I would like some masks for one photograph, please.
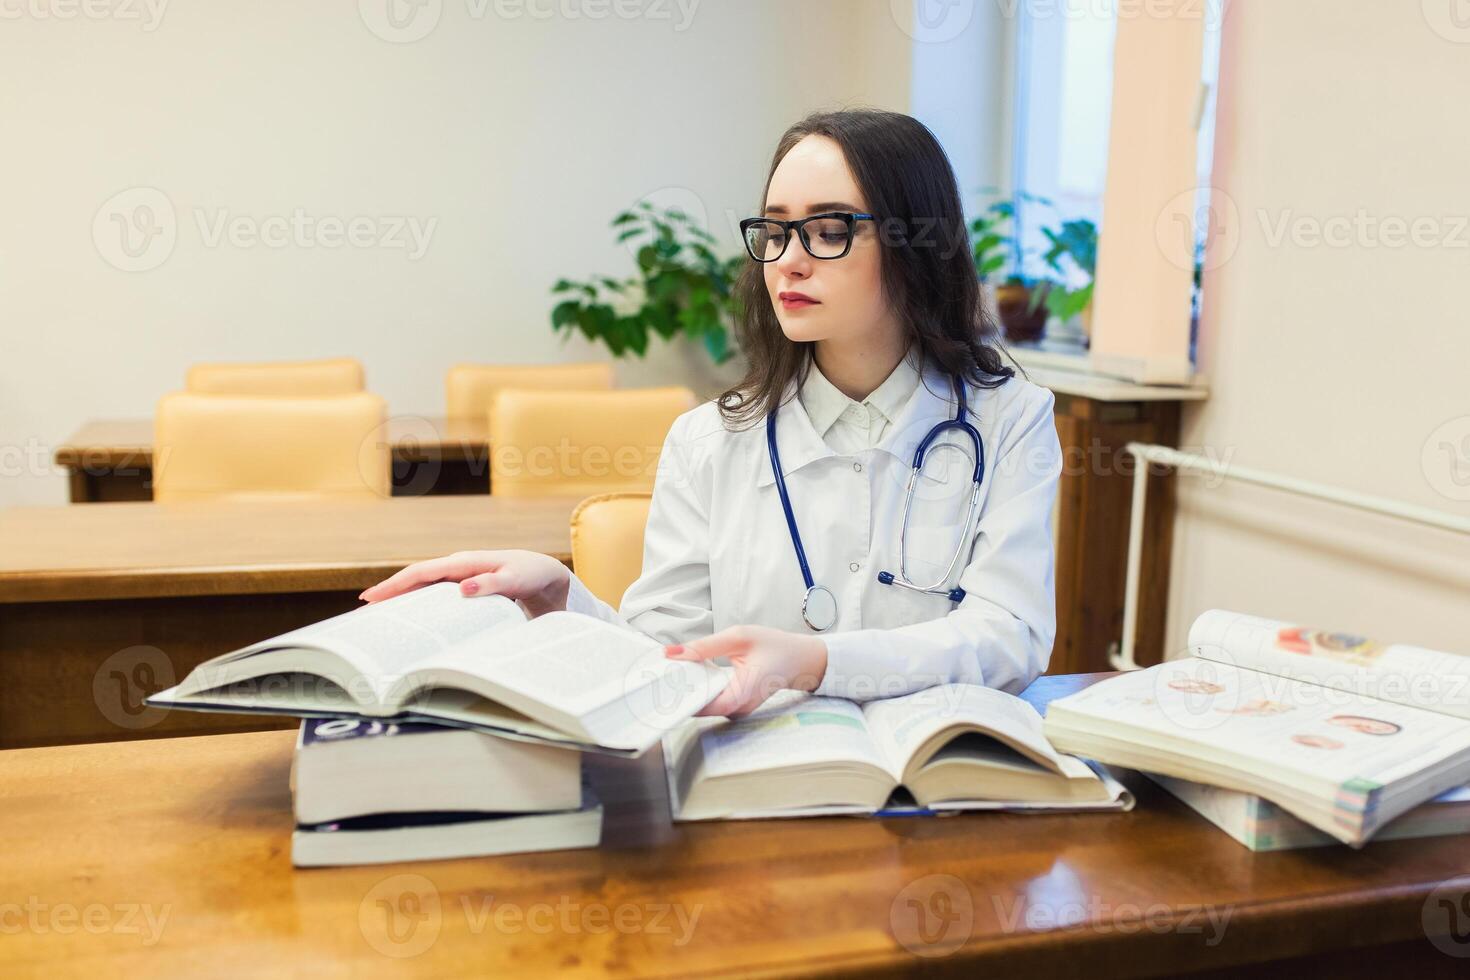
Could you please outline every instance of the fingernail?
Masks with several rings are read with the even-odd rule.
[[[682,644],[671,644],[665,646],[664,651],[666,656],[673,657],[679,656],[683,653],[685,648]]]
[[[476,594],[479,590],[479,584],[473,581],[467,581],[462,584],[462,591],[466,594]]]

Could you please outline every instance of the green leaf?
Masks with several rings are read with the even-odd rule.
[[[981,279],[986,279],[994,273],[1004,266],[1006,260],[1003,255],[996,255],[984,261],[978,268],[978,273]]]
[[[553,329],[561,329],[578,322],[578,312],[582,306],[578,300],[569,300],[558,304],[553,310],[551,317]]]
[[[611,223],[611,226],[615,227],[638,220],[638,216],[629,211],[625,211],[618,214]]]
[[[707,351],[717,364],[722,363],[729,359],[731,353],[728,348],[728,338],[726,330],[721,326],[717,324],[713,328],[705,330],[702,339]]]

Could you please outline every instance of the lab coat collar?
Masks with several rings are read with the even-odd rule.
[[[933,426],[954,416],[955,402],[952,383],[949,375],[932,362],[926,361],[917,386],[897,414],[874,451],[886,452],[908,465],[917,447]],[[780,404],[777,428],[777,444],[784,474],[788,477],[797,470],[815,461],[837,455],[820,436],[796,395],[795,381],[787,385]],[[756,486],[761,487],[773,485],[776,479],[768,460],[758,471]],[[973,413],[975,400],[973,389],[967,387],[967,399]],[[761,446],[765,447],[765,421],[760,427]]]

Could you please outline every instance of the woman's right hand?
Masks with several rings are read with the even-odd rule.
[[[524,550],[486,550],[458,552],[448,556],[415,563],[363,591],[358,598],[370,603],[390,598],[434,583],[448,581],[458,582],[463,597],[498,594],[522,602],[532,617],[566,608],[571,572],[562,562],[548,555]]]

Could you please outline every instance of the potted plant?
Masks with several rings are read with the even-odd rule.
[[[1064,322],[1079,318],[1084,336],[1090,336],[1091,301],[1094,289],[1098,235],[1096,224],[1088,219],[1064,220],[1059,227],[1041,229],[1051,245],[1041,258],[1058,277],[1046,293],[1045,304],[1047,311]],[[1068,284],[1080,274],[1087,280],[1079,285]]]
[[[555,305],[550,315],[553,331],[579,330],[589,340],[605,344],[619,358],[630,351],[642,358],[647,350],[651,333],[670,341],[679,334],[698,339],[717,365],[733,357],[729,331],[739,311],[733,287],[745,256],[721,258],[713,251],[714,237],[676,207],[660,211],[646,200],[634,209],[619,213],[610,224],[619,231],[616,242],[636,244],[637,274],[623,279],[597,275],[584,282],[561,279],[551,288],[554,294],[572,294]]]
[[[975,268],[982,282],[990,285],[995,297],[997,314],[1007,341],[1037,341],[1044,331],[1047,315],[1044,304],[1051,283],[1025,275],[1025,251],[1019,237],[1016,220],[1017,201],[1032,201],[1045,204],[1045,200],[1019,191],[1012,199],[996,201],[971,222],[972,250]],[[1011,271],[1002,278],[997,276],[1007,265]]]

